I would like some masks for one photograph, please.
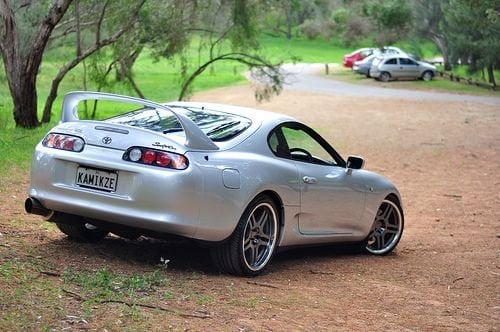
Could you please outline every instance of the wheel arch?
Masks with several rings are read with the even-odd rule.
[[[278,209],[279,213],[279,214],[280,234],[285,221],[284,207],[283,202],[279,194],[272,190],[265,190],[256,195],[252,200],[252,201],[258,197],[261,196],[268,196],[275,204]]]
[[[404,212],[402,198],[398,192],[391,192],[386,195],[384,199],[391,199],[391,198],[397,203],[400,207]]]

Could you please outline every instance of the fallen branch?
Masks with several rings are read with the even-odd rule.
[[[59,277],[61,276],[61,274],[56,272],[48,271],[41,271],[38,273],[50,276]]]
[[[310,270],[311,275],[312,274],[327,275],[334,275],[334,273],[333,272],[329,272],[319,271]]]
[[[131,303],[126,301],[116,300],[102,300],[98,302],[102,304],[110,303],[123,304],[128,306],[131,307],[137,306],[152,309],[156,309],[167,312],[179,315],[179,316],[183,317],[202,318],[200,319],[212,318],[212,317],[209,313],[203,312],[196,312],[193,314],[186,313],[180,312],[177,310],[167,308],[160,306],[146,304],[136,303]]]
[[[84,297],[77,293],[67,290],[63,288],[62,287],[62,291],[65,293],[66,293],[76,299],[80,301],[85,301],[86,299]]]
[[[264,287],[272,288],[276,289],[280,289],[280,287],[278,287],[278,286],[267,283],[258,282],[252,281],[247,281],[248,284],[251,284]]]
[[[461,195],[447,194],[443,194],[444,197],[455,198],[461,199],[463,196]]]
[[[107,300],[103,300],[97,301],[97,303],[104,304],[111,303],[127,305],[127,306],[132,307],[136,306],[146,308],[153,309],[157,309],[162,311],[172,313],[184,317],[198,318],[202,319],[213,318],[209,313],[200,311],[195,311],[193,314],[182,312],[178,310],[171,309],[160,306],[147,304],[135,303],[131,303],[126,301],[109,299]],[[80,301],[87,301],[87,299],[81,295],[72,291],[62,288],[63,292]]]

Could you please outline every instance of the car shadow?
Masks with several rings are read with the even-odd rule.
[[[212,262],[209,249],[190,240],[177,238],[170,240],[160,240],[142,237],[136,240],[130,240],[113,236],[109,236],[99,243],[84,243],[75,241],[65,237],[58,238],[45,243],[40,250],[57,264],[62,264],[68,267],[77,266],[84,269],[109,268],[118,269],[126,267],[127,271],[137,271],[154,270],[160,268],[165,268],[169,271],[177,271],[183,273],[200,273],[210,275],[217,275],[221,273]],[[366,255],[359,245],[344,245],[289,248],[279,250],[265,273],[277,273],[291,269],[300,268],[301,265],[308,266],[312,263],[338,258],[347,259]]]

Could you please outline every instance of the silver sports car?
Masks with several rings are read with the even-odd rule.
[[[26,212],[40,215],[55,223],[61,231],[72,239],[91,242],[101,240],[110,232],[126,238],[179,236],[192,239],[210,248],[214,262],[221,270],[238,275],[257,275],[264,270],[279,247],[351,242],[361,243],[370,254],[383,255],[393,251],[402,236],[404,221],[400,194],[393,184],[383,177],[362,169],[364,162],[361,157],[349,156],[346,161],[313,129],[286,115],[239,107],[189,102],[158,103],[126,96],[91,92],[72,92],[65,96],[60,124],[53,128],[36,147],[33,158],[29,191],[25,206]],[[102,121],[79,120],[77,106],[83,100],[108,100],[133,109]]]

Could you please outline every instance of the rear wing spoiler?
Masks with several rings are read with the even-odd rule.
[[[107,93],[80,91],[74,91],[65,95],[62,108],[61,123],[66,122],[78,121],[79,120],[77,107],[80,102],[86,100],[108,100],[112,101],[138,104],[143,106],[166,110],[172,112],[182,126],[186,136],[185,146],[189,148],[203,150],[219,150],[218,146],[189,118],[182,114],[176,112],[167,106],[143,99],[126,96]]]

